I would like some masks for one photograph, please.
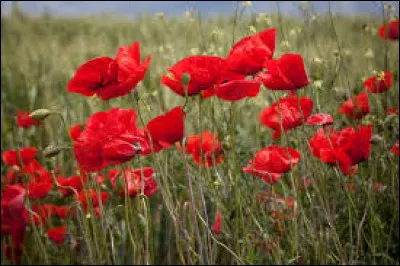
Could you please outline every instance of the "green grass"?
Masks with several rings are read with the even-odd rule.
[[[174,147],[158,154],[134,159],[122,167],[152,166],[156,169],[159,191],[153,196],[145,199],[140,197],[121,199],[114,195],[104,207],[104,220],[82,217],[70,223],[69,230],[81,247],[78,251],[70,249],[68,245],[58,248],[46,237],[44,229],[28,227],[25,238],[23,262],[29,264],[53,263],[58,264],[86,263],[111,264],[200,264],[295,264],[399,264],[399,193],[398,158],[390,153],[390,149],[399,137],[398,118],[388,121],[385,113],[386,107],[399,107],[399,63],[398,41],[384,42],[375,34],[382,21],[372,17],[345,17],[322,15],[310,20],[281,17],[275,14],[270,15],[271,22],[257,20],[257,14],[227,18],[214,18],[206,20],[182,18],[155,18],[145,15],[133,20],[104,15],[77,19],[53,17],[49,15],[32,18],[17,10],[10,17],[1,17],[1,151],[17,147],[34,146],[43,149],[49,145],[71,145],[69,137],[65,132],[60,118],[54,115],[47,118],[41,127],[25,130],[15,127],[17,109],[31,111],[40,108],[61,111],[68,127],[76,123],[83,122],[93,113],[114,107],[131,108],[141,112],[145,123],[175,106],[184,104],[184,99],[160,84],[159,78],[169,66],[195,52],[226,57],[233,43],[250,34],[249,26],[253,25],[258,32],[271,27],[277,27],[276,59],[286,52],[298,53],[303,56],[310,79],[324,81],[319,89],[315,84],[297,92],[314,100],[314,112],[330,113],[334,117],[336,129],[358,124],[338,114],[339,105],[352,95],[363,90],[362,78],[371,76],[373,71],[385,70],[385,56],[388,68],[394,75],[392,88],[385,93],[372,95],[370,99],[371,113],[360,121],[373,124],[373,133],[381,136],[383,141],[372,146],[369,160],[360,164],[358,174],[350,178],[342,175],[339,170],[326,165],[312,156],[307,147],[307,141],[317,129],[305,126],[287,132],[287,138],[282,138],[282,145],[297,148],[303,156],[297,166],[273,187],[287,197],[296,193],[296,216],[280,224],[281,238],[268,208],[255,202],[257,192],[270,190],[270,186],[240,170],[259,149],[272,144],[271,137],[272,131],[259,124],[258,117],[260,111],[282,96],[283,92],[272,93],[262,87],[258,97],[244,100],[232,104],[215,98],[202,101],[200,106],[197,96],[189,100],[186,126],[188,135],[200,133],[204,129],[217,133],[224,147],[225,163],[211,168],[200,168],[187,157],[188,172],[192,179],[198,226],[193,221],[185,165],[179,152]],[[144,79],[137,87],[140,96],[139,103],[130,95],[104,102],[95,98],[89,98],[66,92],[67,84],[79,66],[90,59],[102,56],[114,57],[119,46],[128,45],[135,41],[140,41],[142,59],[152,53],[152,61]],[[65,176],[71,176],[75,162],[72,150],[65,150],[54,160],[40,156],[41,162],[52,170],[56,165]],[[304,176],[312,179],[312,186],[304,193],[288,187],[292,179],[297,185]],[[217,209],[222,210],[223,220],[221,234],[217,237],[211,231]],[[274,240],[279,244],[271,255],[267,248],[255,249],[256,242]],[[387,187],[382,193],[376,193],[369,187],[378,181]],[[345,191],[345,183],[355,182],[358,189],[354,192]],[[63,201],[54,193],[43,202]],[[371,57],[364,56],[369,48],[375,54]],[[2,255],[2,264],[11,263]],[[2,163],[2,176],[8,169]]]

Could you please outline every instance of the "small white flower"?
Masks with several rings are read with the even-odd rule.
[[[374,57],[374,53],[372,49],[370,48],[368,48],[368,49],[364,55],[366,58],[373,58]]]
[[[296,29],[292,29],[289,31],[289,35],[291,36],[295,36],[297,34],[297,30]]]
[[[290,48],[290,44],[288,40],[283,40],[281,43],[282,46],[288,48]]]
[[[323,59],[322,59],[318,57],[314,57],[313,60],[313,62],[319,64],[323,63]]]
[[[249,26],[249,31],[254,34],[255,33],[257,32],[256,28],[252,25]]]
[[[315,80],[314,82],[313,80],[312,86],[317,89],[321,89],[323,84],[323,80]]]
[[[250,7],[252,5],[251,1],[243,1],[243,6],[246,7]]]
[[[191,50],[190,50],[192,55],[198,55],[200,51],[199,48],[191,48]]]

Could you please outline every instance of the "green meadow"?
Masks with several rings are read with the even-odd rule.
[[[311,84],[297,91],[298,96],[313,98],[313,113],[330,113],[335,121],[332,127],[338,130],[352,126],[372,124],[373,139],[368,160],[358,164],[358,173],[345,177],[338,168],[324,163],[312,155],[308,143],[319,127],[304,125],[285,132],[280,140],[271,141],[272,131],[259,122],[260,111],[289,93],[269,90],[262,85],[257,97],[228,102],[215,97],[205,99],[195,96],[187,98],[185,126],[187,135],[199,134],[205,130],[216,133],[225,158],[222,164],[202,168],[175,146],[147,156],[137,156],[130,161],[115,167],[122,169],[149,166],[154,168],[158,191],[152,196],[121,197],[114,192],[108,181],[101,185],[89,181],[86,187],[111,193],[100,219],[92,213],[78,215],[62,222],[68,224],[68,236],[59,247],[47,237],[47,229],[61,223],[56,218],[44,226],[27,225],[20,264],[30,264],[399,264],[399,161],[390,150],[399,138],[399,117],[386,112],[388,107],[399,107],[399,41],[385,41],[378,37],[378,28],[385,20],[371,16],[341,16],[328,13],[314,14],[305,5],[297,18],[279,14],[250,12],[239,2],[235,13],[228,17],[205,17],[195,11],[188,11],[186,16],[174,17],[142,15],[134,19],[105,14],[78,18],[58,17],[48,14],[32,17],[15,8],[10,15],[1,17],[1,151],[32,146],[38,149],[37,160],[48,170],[66,177],[74,175],[76,164],[68,128],[78,123],[84,123],[92,114],[116,107],[134,109],[138,115],[137,124],[142,128],[153,118],[185,103],[186,99],[160,83],[160,77],[179,60],[192,55],[211,55],[225,58],[234,44],[244,37],[272,28],[277,30],[275,59],[288,52],[302,55]],[[142,60],[151,54],[152,58],[145,77],[130,94],[107,101],[68,92],[67,85],[79,67],[90,59],[103,56],[115,57],[119,47],[138,41]],[[273,186],[241,170],[257,151],[272,144],[295,148],[301,155],[300,161]],[[352,120],[338,112],[339,106],[348,99],[364,90],[363,80],[385,70],[392,71],[393,84],[387,92],[369,95],[370,113],[359,120]],[[27,129],[16,127],[16,111],[21,110],[28,112],[42,108],[57,112],[42,121],[41,125]],[[294,199],[293,210],[283,204],[284,220],[272,215],[271,199],[260,199],[260,195],[272,195]],[[71,198],[64,197],[55,187],[43,200],[25,200],[27,210],[34,203],[70,204]],[[50,145],[64,148],[53,157],[44,156],[43,150]],[[218,209],[222,215],[220,233],[215,235],[213,227]],[[13,264],[4,254],[4,247],[11,239],[2,235],[2,264]],[[2,177],[10,169],[2,160]],[[304,188],[301,181],[307,178],[311,184]],[[385,22],[390,19],[390,11],[386,10]],[[108,167],[99,173],[107,176]],[[376,190],[376,181],[382,185]]]

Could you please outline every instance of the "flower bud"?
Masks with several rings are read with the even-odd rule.
[[[57,147],[53,145],[51,145],[47,146],[43,151],[43,154],[45,158],[50,158],[55,156],[59,154],[62,149],[63,151],[64,147]]]
[[[183,84],[188,85],[190,81],[190,77],[191,78],[189,74],[185,73],[183,74],[181,79]]]
[[[50,110],[46,109],[38,109],[36,110],[31,112],[29,116],[33,119],[39,120],[43,120],[48,116],[54,113]]]

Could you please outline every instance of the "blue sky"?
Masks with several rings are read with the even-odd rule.
[[[31,15],[40,15],[45,9],[55,15],[70,16],[79,16],[91,14],[112,13],[116,13],[124,16],[133,17],[142,13],[148,13],[153,14],[159,12],[163,12],[168,16],[174,15],[181,16],[190,8],[195,8],[200,10],[203,15],[208,16],[218,14],[229,15],[233,13],[235,6],[235,1],[137,1],[37,1],[18,1],[23,10]],[[331,3],[333,12],[351,15],[358,14],[370,14],[381,15],[381,1],[332,1]],[[252,1],[251,9],[256,13],[263,12],[265,13],[276,12],[277,8],[277,1]],[[290,15],[299,15],[298,7],[300,3],[299,1],[279,1],[280,9],[282,13]],[[313,1],[314,11],[323,13],[328,11],[328,1]],[[1,11],[2,15],[8,15],[11,9],[11,1],[1,1]],[[386,3],[390,3],[396,6],[398,15],[399,4],[398,1],[383,1]]]

